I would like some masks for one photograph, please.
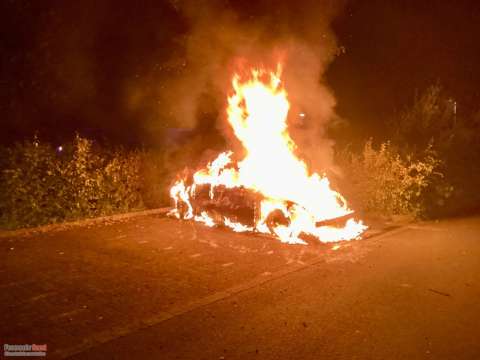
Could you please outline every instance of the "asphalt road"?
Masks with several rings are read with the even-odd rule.
[[[461,359],[480,359],[480,217],[411,225],[391,230],[363,240],[329,245],[284,245],[270,238],[235,233],[155,216],[142,217],[39,234],[0,239],[0,342],[11,344],[48,344],[47,358],[96,359]]]

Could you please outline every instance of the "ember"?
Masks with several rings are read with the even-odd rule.
[[[286,90],[282,87],[280,77],[281,70],[279,66],[277,72],[268,72],[264,70],[252,70],[248,79],[244,80],[235,74],[232,82],[234,93],[228,100],[227,114],[229,123],[245,150],[245,154],[242,158],[230,151],[219,154],[217,158],[202,169],[189,176],[179,179],[169,191],[174,203],[174,208],[170,214],[180,219],[192,219],[203,223],[208,226],[223,225],[237,232],[252,231],[272,235],[287,243],[305,243],[305,237],[313,237],[322,242],[328,242],[357,239],[367,227],[360,221],[353,220],[353,211],[349,209],[345,200],[340,194],[331,189],[328,178],[309,171],[304,161],[298,159],[294,153],[296,146],[287,131],[287,117],[290,106]]]

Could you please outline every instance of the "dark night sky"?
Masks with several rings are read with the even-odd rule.
[[[351,2],[334,24],[336,34],[346,49],[346,54],[336,59],[330,68],[329,79],[339,101],[339,109],[352,121],[377,126],[382,122],[382,117],[396,110],[400,110],[411,101],[416,91],[421,91],[430,85],[439,82],[448,94],[457,100],[460,111],[475,111],[479,110],[480,90],[478,86],[480,82],[480,47],[477,39],[480,34],[480,3],[473,1],[383,1],[371,0]]]
[[[77,130],[88,136],[105,138],[114,143],[137,144],[146,140],[149,128],[144,126],[144,119],[157,117],[163,128],[171,126],[170,120],[155,108],[162,105],[152,96],[144,107],[133,106],[138,96],[130,89],[159,87],[184,67],[184,41],[189,29],[188,20],[171,4],[176,2],[150,0],[121,6],[118,1],[37,1],[3,0],[0,18],[0,52],[1,56],[0,83],[0,118],[2,123],[1,142],[7,143],[30,135],[37,130],[44,136],[57,142]],[[327,72],[327,80],[337,99],[337,111],[357,128],[370,132],[381,129],[387,115],[405,106],[417,91],[438,81],[465,111],[479,110],[480,52],[477,39],[480,34],[480,4],[474,0],[450,1],[355,1],[347,2],[332,23],[339,45],[345,47],[345,52],[334,60]],[[261,1],[261,6],[252,7],[244,2],[222,1],[224,7],[239,14],[240,21],[264,17],[276,1]],[[293,12],[282,13],[283,18],[291,16],[289,20],[301,25],[302,18]]]

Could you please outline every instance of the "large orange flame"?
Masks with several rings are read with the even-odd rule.
[[[194,174],[192,184],[187,186],[185,178],[177,181],[170,191],[175,207],[171,213],[178,218],[193,219],[209,226],[220,225],[213,220],[205,210],[195,215],[191,201],[195,194],[196,187],[200,185],[208,185],[210,189],[209,195],[212,200],[215,195],[215,187],[222,186],[230,189],[245,188],[261,195],[260,211],[253,227],[236,222],[224,215],[221,224],[237,232],[254,231],[273,235],[285,243],[306,243],[300,238],[302,234],[313,236],[323,242],[357,239],[367,227],[351,218],[342,227],[330,226],[316,226],[321,221],[347,216],[353,213],[342,196],[331,189],[328,178],[315,173],[310,174],[304,161],[297,158],[294,152],[296,146],[287,132],[287,116],[290,107],[286,92],[281,83],[279,72],[267,72],[263,70],[253,70],[249,79],[242,82],[237,74],[233,79],[234,94],[229,98],[227,111],[228,121],[245,150],[245,157],[234,163],[231,151],[219,154],[216,159]],[[274,213],[281,214],[286,221],[272,225],[268,223],[268,217]],[[180,205],[185,211],[179,211]]]

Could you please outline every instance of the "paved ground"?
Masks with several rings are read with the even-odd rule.
[[[480,359],[480,218],[460,219],[398,228],[364,240],[335,245],[300,246],[284,245],[270,238],[233,233],[155,216],[143,217],[35,235],[0,239],[0,342],[13,344],[48,343],[48,358],[95,359],[457,359]]]

